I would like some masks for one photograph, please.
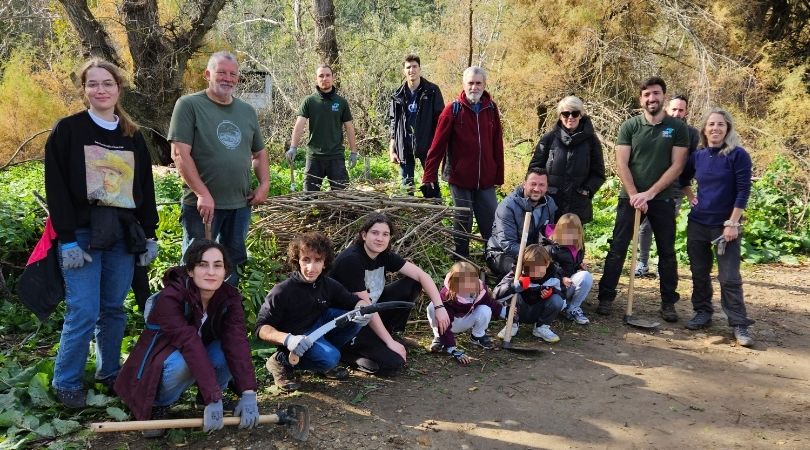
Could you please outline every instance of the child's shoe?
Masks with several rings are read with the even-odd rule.
[[[549,325],[542,324],[544,325],[537,326],[533,329],[532,334],[536,337],[543,339],[546,343],[557,343],[560,339],[558,335],[557,335],[551,330]]]
[[[511,337],[515,337],[518,332],[519,328],[519,324],[518,323],[514,323],[512,324]],[[497,335],[499,339],[505,340],[506,326],[504,326],[499,332]]]
[[[443,346],[440,341],[440,337],[434,337],[431,343],[428,348],[431,353],[437,353],[443,350]]]
[[[589,319],[587,318],[581,308],[577,307],[569,307],[566,312],[566,318],[571,321],[573,321],[581,325],[585,325],[590,323]]]
[[[470,339],[472,344],[476,345],[488,350],[494,348],[494,345],[491,338],[485,334],[484,336],[478,337],[474,336],[471,332]]]

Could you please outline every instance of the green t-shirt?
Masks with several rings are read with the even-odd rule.
[[[264,149],[264,142],[259,126],[256,111],[252,106],[236,98],[228,105],[222,105],[212,101],[203,91],[181,97],[176,103],[172,114],[168,136],[168,140],[185,143],[191,146],[191,155],[202,180],[212,195],[217,209],[235,209],[247,206],[247,197],[250,192],[252,153]],[[197,197],[186,185],[184,189],[183,203],[187,205],[196,205]]]
[[[343,135],[343,123],[353,120],[348,102],[333,90],[332,96],[326,97],[316,92],[305,98],[299,110],[297,115],[309,119],[308,156],[314,159],[327,160],[344,158]]]
[[[629,162],[629,167],[636,188],[640,193],[647,190],[671,167],[673,146],[688,147],[689,141],[688,131],[686,125],[682,120],[666,116],[660,123],[653,125],[646,121],[645,116],[641,114],[625,120],[620,127],[617,141],[617,145],[631,145],[631,152]],[[671,187],[658,194],[657,198],[672,198],[676,191]],[[620,193],[620,198],[630,198],[623,186]]]

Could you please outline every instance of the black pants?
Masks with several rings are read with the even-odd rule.
[[[391,374],[401,369],[404,365],[404,360],[400,355],[388,348],[370,327],[365,326],[354,339],[342,348],[342,359],[347,362],[356,365],[362,370],[372,373]],[[392,301],[407,301],[414,302],[420,294],[422,287],[418,281],[405,277],[385,287],[377,303]],[[379,312],[380,317],[389,333],[399,333],[404,331],[411,309],[399,308]]]
[[[514,269],[516,259],[515,257],[504,252],[499,252],[494,251],[490,252],[486,252],[486,262],[488,267],[493,274],[499,281],[508,273]]]
[[[642,214],[641,220],[648,219],[653,231],[659,256],[659,281],[661,302],[673,304],[679,300],[679,295],[677,291],[678,278],[676,257],[674,245],[675,241],[675,211],[672,199],[655,199],[648,202],[648,209],[646,214]],[[615,223],[610,248],[605,260],[603,275],[599,282],[598,299],[600,303],[609,303],[613,301],[617,294],[616,288],[620,277],[629,245],[632,239],[635,210],[630,204],[628,198],[619,198]],[[630,270],[636,269],[632,266]]]
[[[149,284],[148,267],[135,265],[132,283],[131,282],[131,287],[141,314],[143,314],[146,301],[151,294],[151,289]]]
[[[323,179],[329,179],[331,190],[340,190],[344,189],[349,180],[348,171],[347,173],[344,157],[336,159],[324,160],[309,158],[306,159],[304,189],[306,191],[320,191]]]

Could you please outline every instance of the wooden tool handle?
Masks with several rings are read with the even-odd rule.
[[[204,224],[205,228],[205,239],[210,240],[212,239],[211,223],[206,223]]]
[[[631,264],[629,272],[628,297],[626,311],[626,316],[632,316],[633,308],[634,287],[635,271],[637,262],[638,252],[639,229],[640,223],[641,212],[639,209],[635,209],[633,232],[631,255]]]
[[[190,418],[188,419],[147,420],[141,421],[103,422],[91,423],[90,428],[92,431],[100,433],[107,432],[115,432],[138,431],[154,429],[189,428],[203,427],[203,418]],[[276,414],[260,415],[258,424],[275,424],[279,422],[279,416]],[[223,420],[224,424],[230,426],[237,425],[241,422],[239,417],[225,417]]]
[[[288,356],[288,360],[291,365],[294,366],[298,364],[300,360],[300,357],[294,353],[290,352]]]
[[[515,271],[514,280],[518,281],[522,273],[524,252],[527,245],[529,229],[532,219],[532,212],[526,212],[524,216],[524,220],[520,246]],[[511,331],[517,304],[518,294],[516,291],[512,298],[506,324],[503,341],[508,344],[511,340]]]

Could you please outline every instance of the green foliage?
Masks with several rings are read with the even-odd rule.
[[[8,274],[6,266],[12,267],[11,275],[7,281],[13,286],[15,275],[21,272],[20,268],[24,265],[31,250],[41,234],[46,214],[42,208],[36,202],[33,195],[34,190],[44,195],[43,166],[36,162],[12,167],[4,171],[0,171],[0,265],[3,269],[4,273]]]

